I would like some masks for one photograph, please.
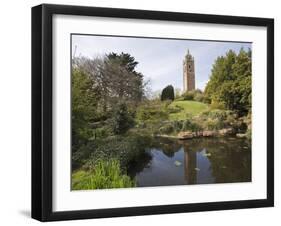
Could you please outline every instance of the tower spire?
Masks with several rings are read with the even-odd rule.
[[[190,55],[190,51],[188,48],[187,50],[186,57],[185,55],[186,60],[192,60],[193,58],[191,54]]]
[[[190,53],[189,49],[187,49],[187,53],[184,59],[183,66],[183,88],[184,92],[186,91],[190,91],[195,89],[195,73],[194,62],[194,58]]]

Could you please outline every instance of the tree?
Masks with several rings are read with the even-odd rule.
[[[89,75],[93,82],[95,87],[99,87],[101,96],[100,100],[97,107],[102,113],[102,115],[106,115],[112,111],[117,102],[126,102],[128,105],[137,106],[143,98],[145,93],[145,88],[146,84],[143,80],[143,75],[135,70],[136,65],[139,64],[135,60],[130,54],[124,53],[119,54],[113,53],[100,57],[97,57],[93,59],[82,57],[73,59],[73,67],[78,68],[82,71]]]
[[[116,134],[122,134],[126,132],[127,132],[128,129],[133,126],[134,121],[132,116],[128,110],[127,106],[125,103],[121,103],[119,104],[118,104],[113,115],[113,123],[112,121],[113,132]]]
[[[72,72],[72,143],[74,147],[82,143],[90,138],[92,134],[91,133],[90,122],[95,121],[96,112],[96,108],[98,101],[100,97],[100,90],[96,87],[93,86],[93,82],[87,74],[75,68]]]
[[[171,100],[173,101],[175,99],[174,90],[173,86],[171,85],[169,85],[163,89],[161,95],[161,101],[167,100]]]
[[[135,68],[138,64],[134,57],[127,53],[121,52],[121,54],[118,54],[113,52],[105,56],[111,61],[118,61],[118,62],[121,66],[125,67],[127,71],[133,72],[137,72],[135,70]]]
[[[118,87],[119,91],[119,96],[122,97],[132,100],[136,102],[140,102],[142,99],[144,95],[144,88],[143,75],[135,70],[135,69],[138,64],[134,57],[127,53],[120,53],[122,54],[111,53],[107,55],[106,55],[108,66],[114,67],[115,72],[117,72],[118,78],[117,76],[118,81],[114,84]]]
[[[223,105],[226,109],[235,111],[240,115],[246,115],[250,111],[251,107],[251,79],[252,75],[251,66],[251,50],[246,51],[241,49],[238,55],[232,50],[228,51],[225,56],[218,57],[213,66],[211,76],[209,81],[207,84],[204,95],[211,100],[212,104],[216,104]]]

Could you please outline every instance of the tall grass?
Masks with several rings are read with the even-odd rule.
[[[83,190],[98,189],[119,188],[134,187],[136,186],[135,181],[130,178],[129,176],[122,174],[119,162],[113,159],[106,161],[102,160],[97,162],[93,170],[88,171],[80,170],[72,174],[72,190]]]

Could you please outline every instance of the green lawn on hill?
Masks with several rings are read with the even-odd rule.
[[[169,119],[172,120],[185,120],[187,114],[190,114],[194,116],[199,114],[204,111],[208,109],[208,105],[204,103],[195,101],[178,101],[176,100],[171,103],[170,107],[174,107],[178,106],[184,109],[177,113],[172,113],[169,115]]]

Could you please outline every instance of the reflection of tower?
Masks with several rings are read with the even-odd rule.
[[[183,62],[183,90],[184,92],[194,90],[195,88],[195,74],[194,61],[194,57],[190,54],[189,49],[188,51]]]
[[[197,153],[194,151],[188,150],[188,149],[185,145],[184,148],[184,163],[185,179],[188,185],[189,184],[196,184],[197,182],[197,171],[195,170],[197,161]]]

